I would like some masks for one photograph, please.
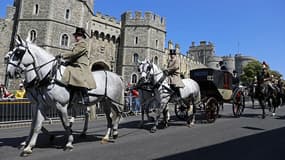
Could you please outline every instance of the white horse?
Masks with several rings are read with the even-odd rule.
[[[177,101],[172,98],[175,93],[170,89],[168,82],[168,78],[163,74],[162,70],[158,68],[155,64],[147,60],[143,60],[145,61],[139,62],[140,82],[142,83],[137,85],[141,86],[145,85],[151,85],[153,90],[154,95],[157,105],[155,110],[156,116],[154,117],[155,123],[150,132],[155,132],[157,128],[159,116],[162,111],[164,115],[164,122],[166,127],[169,119],[167,104],[171,101],[177,104],[181,105],[186,106],[188,114],[193,116],[187,118],[187,124],[190,126],[194,125],[195,121],[195,114],[197,106],[200,104],[201,98],[200,88],[197,82],[189,78],[182,80],[186,87],[180,89],[180,94],[182,99],[181,101]]]
[[[32,153],[32,148],[35,146],[38,135],[42,127],[42,123],[45,119],[47,110],[52,107],[56,107],[60,114],[61,119],[68,136],[68,141],[64,148],[69,149],[73,149],[73,137],[71,128],[72,122],[69,123],[67,109],[69,105],[74,105],[81,96],[77,94],[74,95],[72,100],[70,100],[70,92],[69,88],[61,83],[60,82],[65,67],[59,64],[60,60],[59,60],[41,48],[30,42],[28,40],[24,41],[18,36],[16,40],[17,46],[5,56],[7,63],[7,73],[10,78],[14,78],[22,72],[24,72],[25,78],[25,85],[28,97],[34,110],[30,133],[25,142],[23,142],[24,148],[22,155],[28,155]],[[117,74],[107,71],[97,71],[92,73],[98,88],[88,91],[91,106],[99,102],[102,106],[106,115],[107,121],[107,131],[101,142],[106,144],[109,140],[112,133],[114,139],[118,137],[118,125],[121,117],[122,107],[118,102],[120,103],[124,88],[122,79]]]

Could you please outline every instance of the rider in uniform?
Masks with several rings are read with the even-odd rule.
[[[274,90],[274,89],[273,85],[271,81],[272,78],[269,71],[269,67],[265,61],[263,61],[262,66],[262,71],[261,73],[263,77],[264,84],[273,90]]]
[[[176,50],[175,49],[171,49],[169,53],[170,57],[169,61],[168,62],[167,68],[168,69],[164,70],[164,74],[169,77],[169,81],[170,87],[176,94],[179,98],[181,97],[180,93],[179,88],[183,88],[185,86],[182,81],[180,77],[179,69],[180,63],[179,59],[176,54]]]
[[[86,33],[84,28],[76,28],[75,34],[74,32],[73,35],[75,39],[75,43],[71,53],[63,55],[63,58],[66,60],[67,66],[64,72],[62,79],[63,82],[69,85],[69,87],[71,90],[71,101],[73,97],[75,92],[79,93],[80,94],[81,93],[83,101],[82,103],[84,104],[88,104],[89,102],[88,89],[94,89],[96,88],[96,84],[93,78],[91,70],[90,71],[89,67],[88,46],[86,40],[85,42],[86,37]]]

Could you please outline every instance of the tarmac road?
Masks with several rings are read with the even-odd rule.
[[[65,139],[63,129],[60,124],[45,125],[52,135],[57,135],[52,144],[49,141],[49,136],[41,134],[31,156],[27,157],[20,157],[21,150],[16,147],[23,141],[28,134],[29,128],[0,129],[0,160],[15,160],[19,159],[44,160],[121,160],[159,159],[166,160],[170,159],[213,160],[211,159],[226,160],[285,160],[285,107],[277,108],[277,115],[274,117],[267,115],[266,119],[261,119],[261,109],[256,109],[246,108],[242,117],[235,119],[232,115],[231,105],[226,104],[223,111],[220,112],[221,116],[215,123],[209,124],[199,120],[195,126],[191,128],[186,127],[184,121],[177,121],[174,116],[168,128],[159,130],[155,133],[151,133],[146,129],[139,129],[137,126],[141,116],[133,116],[124,118],[121,123],[119,131],[119,138],[115,141],[108,144],[100,144],[100,138],[102,138],[106,128],[106,123],[105,119],[96,120],[89,123],[89,128],[87,137],[83,139],[78,136],[83,126],[83,122],[78,122],[74,125],[75,137],[74,149],[71,151],[63,151]],[[151,127],[147,124],[146,128]]]

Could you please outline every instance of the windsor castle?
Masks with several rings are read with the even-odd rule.
[[[219,62],[223,61],[231,73],[235,69],[238,73],[242,73],[242,67],[250,61],[255,60],[253,57],[243,56],[240,53],[233,56],[222,56],[224,57],[215,56],[215,47],[213,43],[200,40],[199,44],[192,43],[186,53],[181,53],[179,44],[175,44],[171,41],[166,42],[166,19],[151,12],[145,12],[143,13],[139,11],[122,13],[120,21],[112,17],[98,12],[94,14],[94,0],[14,0],[13,6],[8,6],[5,19],[0,19],[0,55],[3,57],[14,45],[14,37],[18,34],[24,38],[29,36],[32,41],[54,55],[70,52],[72,47],[73,39],[72,33],[74,33],[76,27],[81,27],[85,28],[88,34],[90,65],[90,70],[109,70],[117,73],[122,76],[126,83],[136,83],[138,79],[137,66],[137,61],[147,58],[152,60],[162,69],[166,67],[169,49],[176,49],[181,61],[180,67],[180,71],[185,77],[189,77],[189,73],[190,69],[209,67],[219,69]],[[1,84],[5,81],[5,69],[4,58],[0,59],[1,64],[0,77]]]

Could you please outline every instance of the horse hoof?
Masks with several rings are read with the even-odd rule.
[[[20,156],[23,157],[27,157],[31,155],[32,153],[33,152],[28,152],[22,151],[24,152],[21,152]]]
[[[150,132],[153,133],[155,133],[157,130],[158,129],[152,128],[151,128]]]
[[[72,151],[74,147],[71,143],[70,143],[66,144],[66,145],[64,149],[64,151]]]
[[[32,154],[32,150],[31,149],[27,149],[23,151],[22,151],[20,156],[25,157],[30,156]]]
[[[80,136],[80,138],[86,138],[88,136],[84,133],[81,133]]]
[[[190,128],[194,127],[194,123],[191,123],[186,125]]]
[[[164,126],[164,128],[168,128],[168,124],[166,123]]]
[[[262,115],[262,119],[265,119],[265,115]]]
[[[113,135],[113,139],[117,139],[118,138],[118,134],[114,134],[116,135]]]
[[[108,139],[103,138],[101,141],[101,144],[108,144],[109,143]]]
[[[272,113],[273,118],[276,114],[277,113]]]

